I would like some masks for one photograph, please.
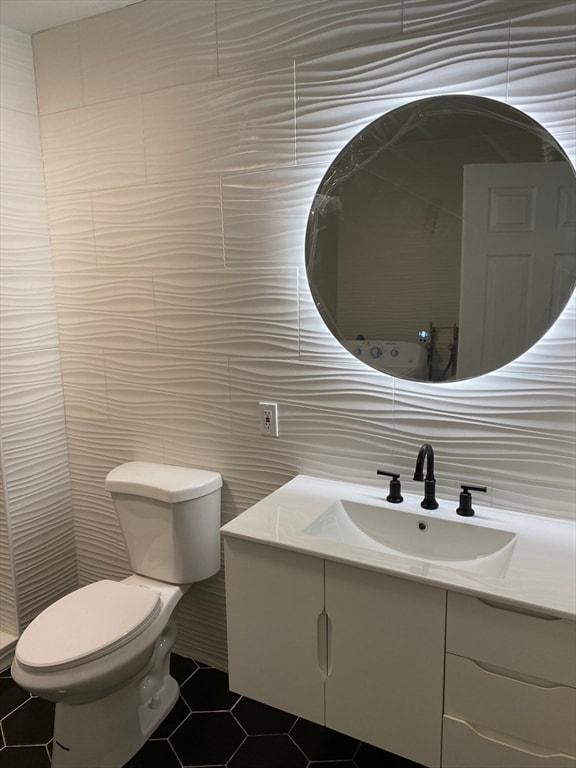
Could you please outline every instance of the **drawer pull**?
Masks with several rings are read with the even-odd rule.
[[[476,598],[482,603],[488,607],[508,613],[514,613],[527,616],[529,617],[546,621],[562,621],[562,617],[552,616],[540,612],[522,608],[518,606],[509,605],[505,605],[482,598]]]
[[[566,686],[559,685],[553,682],[532,676],[518,674],[508,669],[487,664],[471,659],[470,661],[479,668],[488,673],[502,678],[509,679],[536,687],[543,689],[557,689],[566,688]]]
[[[533,756],[545,758],[551,758],[555,757],[562,758],[573,758],[573,756],[566,753],[556,752],[545,749],[539,745],[514,738],[509,735],[490,730],[476,724],[473,724],[467,721],[459,721],[469,728],[481,738],[506,746],[513,748]]]

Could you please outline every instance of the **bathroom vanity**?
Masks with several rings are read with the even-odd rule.
[[[433,768],[499,768],[576,767],[576,586],[575,579],[576,526],[570,521],[519,514],[475,504],[476,516],[462,519],[455,514],[457,502],[440,501],[439,509],[430,512],[420,508],[420,498],[407,495],[401,505],[385,502],[386,492],[377,488],[299,476],[222,528],[225,549],[230,689]]]

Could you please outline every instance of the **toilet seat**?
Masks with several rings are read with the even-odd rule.
[[[128,643],[144,631],[152,623],[159,613],[162,605],[160,594],[152,589],[123,582],[103,580],[81,588],[65,596],[50,606],[34,619],[21,636],[17,644],[16,657],[19,664],[30,669],[49,671],[71,667],[93,660]]]

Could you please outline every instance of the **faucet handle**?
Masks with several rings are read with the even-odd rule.
[[[389,494],[386,499],[389,503],[400,503],[404,500],[401,494],[401,490],[400,475],[396,473],[392,473],[377,469],[377,475],[384,475],[392,478],[389,484]]]
[[[467,485],[461,485],[461,491],[459,501],[459,505],[456,511],[458,515],[465,516],[473,516],[475,512],[472,506],[472,496],[470,491],[486,492],[488,487],[482,486],[474,486],[465,484]]]

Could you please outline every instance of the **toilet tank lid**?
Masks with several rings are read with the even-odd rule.
[[[201,497],[222,488],[222,478],[219,473],[206,470],[145,462],[136,461],[123,464],[110,471],[106,478],[105,486],[108,491],[115,493],[122,493],[142,496],[169,503],[181,502]]]

